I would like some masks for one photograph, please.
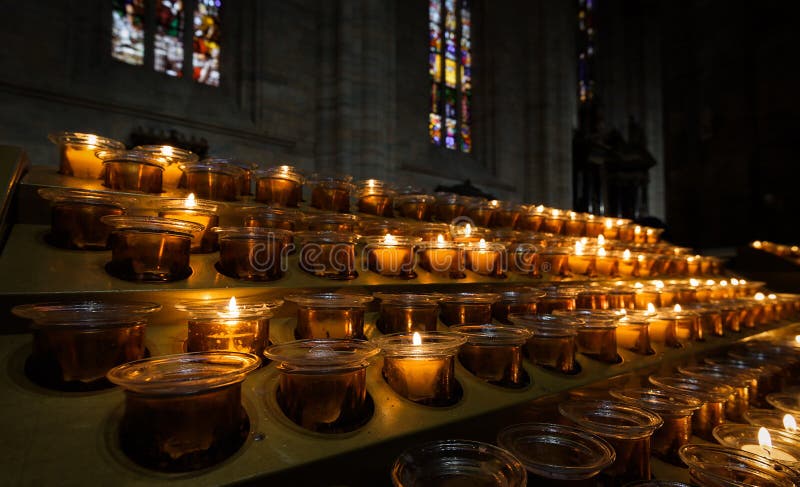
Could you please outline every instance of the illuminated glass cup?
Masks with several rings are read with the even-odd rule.
[[[695,485],[708,485],[717,487],[738,487],[744,485],[761,485],[775,487],[790,487],[796,485],[796,473],[789,467],[755,454],[745,452],[740,449],[716,445],[692,444],[681,447],[679,453],[682,460],[688,467],[690,480]]]
[[[749,408],[751,393],[757,393],[757,391],[751,391],[751,387],[758,376],[754,373],[719,365],[698,365],[690,366],[682,365],[677,368],[680,374],[727,385],[733,389],[733,395],[726,401],[725,414],[730,421],[744,422],[744,414]]]
[[[108,386],[105,377],[107,371],[118,365],[145,357],[145,331],[148,315],[160,310],[161,306],[155,303],[139,302],[118,303],[93,301],[74,302],[25,304],[13,307],[12,313],[32,321],[33,343],[32,352],[26,367],[29,376],[36,382],[51,388],[66,390],[89,390]]]
[[[577,347],[576,343],[577,327],[584,322],[579,319],[571,317],[544,315],[522,315],[510,314],[509,318],[513,324],[530,330],[534,334],[527,340],[526,349],[528,358],[535,364],[549,370],[565,374],[575,374],[581,371],[580,366],[575,358]]]
[[[418,246],[420,259],[419,260],[419,266],[431,273],[453,279],[460,279],[466,277],[465,270],[466,268],[464,260],[464,249],[462,244],[442,239],[442,241],[435,241],[421,242]]]
[[[294,238],[299,249],[299,265],[302,270],[318,277],[339,280],[347,280],[357,278],[355,246],[358,239],[357,235],[349,232],[313,231],[295,232]]]
[[[302,199],[302,187],[304,182],[304,178],[297,168],[286,165],[282,165],[260,170],[257,170],[253,173],[256,184],[255,200],[262,203],[286,207],[297,207]]]
[[[458,358],[461,364],[475,376],[487,382],[501,387],[514,388],[522,388],[530,384],[530,379],[523,366],[523,348],[527,341],[533,334],[530,330],[519,327],[488,324],[484,325],[463,325],[451,327],[451,331],[465,336],[467,340],[459,349]]]
[[[377,216],[389,217],[393,216],[393,198],[395,193],[385,182],[374,179],[368,179],[358,183],[356,187],[357,208],[359,212]]]
[[[436,197],[434,208],[434,216],[437,221],[449,223],[454,219],[463,215],[466,208],[467,202],[464,197],[453,193],[438,192],[433,195]]]
[[[492,305],[492,317],[498,321],[505,324],[512,324],[508,317],[511,314],[537,314],[537,302],[546,295],[545,291],[540,289],[528,287],[521,287],[515,289],[500,291],[497,293],[501,298]]]
[[[108,371],[108,379],[125,390],[125,410],[119,426],[119,441],[123,452],[136,463],[151,469],[169,472],[182,472],[203,469],[218,463],[229,457],[239,449],[246,439],[250,428],[249,420],[241,400],[241,384],[248,374],[259,366],[259,358],[250,354],[218,351],[170,355],[130,362]]]
[[[525,467],[508,451],[487,443],[464,440],[442,440],[415,446],[406,450],[396,459],[391,472],[392,483],[396,487],[438,487],[447,485],[458,486],[488,486],[523,487],[527,484]]]
[[[325,293],[316,293],[314,294],[291,294],[285,296],[285,300],[296,304],[298,309],[295,336],[299,339],[364,339],[364,315],[367,304],[373,300],[372,296],[355,294]]]
[[[714,438],[723,446],[738,449],[764,457],[772,461],[777,461],[795,468],[800,467],[800,436],[777,429],[767,429],[772,447],[761,447],[759,440],[761,427],[734,423],[725,423],[714,428],[713,433]]]
[[[380,300],[380,315],[376,324],[381,333],[410,333],[414,331],[435,331],[438,323],[439,300],[443,297],[438,294],[385,293],[374,293],[374,297]]]
[[[205,228],[193,236],[191,247],[191,253],[208,253],[216,251],[218,247],[218,241],[217,234],[213,229],[219,225],[218,205],[211,202],[191,199],[167,199],[162,202],[158,211],[158,217],[167,218],[198,223]]]
[[[493,201],[482,200],[480,201],[476,201],[467,206],[465,215],[474,222],[474,225],[481,227],[489,227],[491,223],[499,202]]]
[[[100,220],[105,215],[124,215],[127,207],[133,205],[134,199],[113,194],[65,188],[41,188],[37,191],[41,197],[51,202],[51,228],[46,240],[57,247],[81,250],[106,250],[109,246],[109,238],[111,234],[111,228]]]
[[[604,470],[602,474],[618,482],[630,480],[650,479],[651,475],[650,457],[651,453],[651,436],[663,423],[661,417],[647,409],[620,402],[608,401],[568,401],[560,403],[558,407],[560,414],[581,428],[604,439],[611,444],[616,454],[615,462]]]
[[[490,323],[492,318],[492,305],[501,298],[499,295],[494,293],[475,293],[465,292],[461,293],[445,294],[440,302],[440,318],[443,323],[448,326],[463,324],[479,324]]]
[[[382,374],[389,386],[399,395],[411,401],[428,406],[448,406],[456,403],[462,395],[461,389],[455,377],[455,358],[459,349],[467,340],[463,335],[449,332],[415,332],[414,334],[406,333],[389,334],[373,339],[374,343],[381,349],[384,356]]]
[[[114,190],[134,192],[153,193],[162,193],[163,174],[167,163],[163,158],[147,151],[137,150],[103,150],[96,153],[97,157],[103,161],[104,186]]]
[[[187,162],[180,165],[186,176],[186,187],[188,191],[194,193],[198,198],[219,201],[236,201],[240,198],[242,183],[241,181],[246,171],[240,167],[231,159],[214,157],[204,159],[198,162]]]
[[[434,204],[436,200],[434,196],[423,194],[402,194],[394,197],[394,206],[397,216],[408,218],[420,221],[429,221],[433,212]]]
[[[304,222],[308,231],[352,232],[356,231],[359,218],[355,215],[334,213],[320,213],[322,214],[307,215]]]
[[[293,231],[300,230],[303,226],[305,219],[303,212],[286,208],[258,207],[246,207],[241,210],[243,226],[252,227],[274,228],[282,230]]]
[[[286,260],[289,249],[285,245],[291,238],[291,232],[277,229],[256,227],[216,227],[215,232],[219,235],[220,255],[217,268],[222,274],[238,279],[253,281],[270,281],[280,279],[288,266]]]
[[[292,421],[303,428],[320,433],[345,433],[363,426],[370,418],[374,408],[367,392],[366,381],[366,370],[370,359],[380,351],[373,344],[359,340],[327,339],[311,339],[290,342],[269,347],[265,352],[265,356],[277,363],[279,374],[276,400],[284,414]]]
[[[185,279],[193,272],[189,264],[191,244],[194,235],[203,229],[202,225],[190,222],[155,217],[115,216],[101,217],[103,222],[113,227],[111,242],[112,249],[111,260],[106,266],[106,270],[112,275],[125,280],[163,282]]]
[[[701,400],[704,404],[693,413],[692,422],[693,433],[697,436],[708,441],[714,441],[712,433],[715,427],[725,422],[725,404],[732,397],[733,389],[729,386],[701,379],[683,376],[649,376],[649,382],[662,390],[682,395],[690,395]]]
[[[103,170],[103,162],[95,153],[101,150],[124,150],[125,146],[123,142],[93,134],[74,132],[59,132],[48,135],[48,139],[58,147],[59,155],[59,174],[85,179],[96,179],[101,178]]]
[[[519,459],[528,471],[530,485],[578,485],[589,484],[588,479],[593,479],[602,471],[614,462],[616,455],[612,446],[605,440],[582,429],[558,424],[538,423],[522,423],[506,427],[498,433],[497,440],[498,445],[506,449]]]
[[[622,359],[617,352],[617,332],[618,322],[624,315],[615,311],[601,310],[555,310],[553,315],[579,319],[582,323],[577,325],[576,343],[578,351],[588,357],[606,363],[613,364],[620,363]]]
[[[329,211],[345,213],[349,211],[350,205],[350,195],[355,186],[352,183],[352,176],[346,175],[325,175],[315,174],[310,178],[309,183],[311,186],[311,206],[318,209]]]
[[[161,159],[165,164],[165,168],[162,177],[162,188],[171,189],[177,189],[184,183],[184,174],[181,168],[181,164],[198,162],[199,157],[191,151],[167,145],[139,145],[133,149],[148,152]]]

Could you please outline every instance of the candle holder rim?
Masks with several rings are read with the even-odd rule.
[[[381,303],[422,305],[437,306],[443,297],[444,295],[440,293],[411,293],[413,292],[402,293],[374,292],[372,297],[379,299]]]
[[[579,318],[546,314],[520,313],[510,313],[507,318],[515,325],[533,329],[535,336],[541,334],[559,336],[563,333],[563,336],[577,334],[577,326],[584,324],[583,320]]]
[[[158,206],[159,211],[170,210],[176,210],[196,211],[202,213],[217,214],[220,208],[219,202],[208,200],[195,199],[194,206],[186,206],[187,198],[153,198]]]
[[[37,193],[40,197],[53,203],[77,203],[114,206],[123,209],[131,208],[136,205],[137,200],[135,197],[114,193],[73,188],[55,187],[45,187],[37,189]]]
[[[619,321],[624,315],[620,313],[615,313],[615,310],[590,310],[586,309],[566,310],[559,309],[552,312],[553,316],[576,317],[583,322],[576,325],[579,329],[616,329]]]
[[[392,235],[394,242],[386,242],[386,235],[372,235],[368,236],[360,236],[360,242],[370,246],[383,247],[406,247],[415,246],[423,241],[421,237],[410,236]]]
[[[640,404],[644,407],[652,410],[660,415],[679,416],[687,416],[704,405],[703,401],[689,394],[680,394],[662,389],[641,387],[637,388],[613,389],[609,390],[609,394],[616,399],[631,404]]]
[[[529,472],[552,479],[567,480],[579,480],[592,477],[613,463],[616,458],[616,453],[611,445],[601,437],[576,427],[549,423],[539,423],[531,422],[511,425],[504,428],[497,434],[497,443],[517,457]],[[537,448],[537,455],[527,455],[516,445],[523,440],[527,446],[532,440],[545,447],[552,445],[566,447],[573,451],[582,451],[581,459],[590,458],[585,464],[579,465],[570,464],[568,465],[551,463],[543,460],[547,456],[538,454],[541,450]]]
[[[682,461],[692,470],[701,469],[701,476],[708,476],[720,485],[745,485],[731,483],[730,476],[730,470],[738,470],[750,475],[755,469],[763,479],[775,482],[774,487],[787,487],[796,485],[793,479],[799,474],[794,468],[781,462],[767,459],[761,456],[735,448],[710,444],[688,444],[680,447],[678,453]],[[716,468],[722,471],[719,473],[709,472],[708,470]],[[781,472],[775,469],[776,463],[782,467]]]
[[[229,226],[222,227],[214,227],[210,230],[218,234],[220,239],[233,238],[266,239],[272,239],[281,241],[285,241],[294,234],[288,230],[266,227]]]
[[[428,464],[435,462],[440,462],[444,465],[450,465],[454,463],[462,467],[466,466],[466,462],[474,463],[477,470],[484,471],[495,462],[489,460],[498,460],[509,470],[507,478],[503,479],[502,484],[508,487],[521,487],[527,484],[527,472],[523,464],[513,455],[503,448],[487,443],[470,440],[449,439],[428,442],[408,448],[399,455],[392,466],[391,473],[393,483],[397,486],[411,486],[415,483],[405,484],[403,474],[407,464],[421,463]],[[412,472],[426,470],[421,466],[415,464],[414,468],[406,469]],[[470,456],[480,456],[480,460],[471,458]]]
[[[499,302],[505,303],[514,302],[535,302],[546,295],[546,291],[533,287],[524,287],[515,289],[495,291],[500,297]]]
[[[467,342],[467,336],[448,331],[423,331],[418,333],[423,343],[416,345],[413,342],[414,333],[401,332],[383,335],[370,340],[386,355],[393,356],[414,356],[447,355],[455,354],[459,347]]]
[[[195,162],[187,161],[179,165],[181,170],[187,173],[199,172],[218,173],[231,176],[237,178],[242,177],[247,171],[241,167],[236,165],[233,159],[218,157],[208,157]]]
[[[290,294],[284,296],[284,300],[296,303],[299,307],[322,308],[351,308],[355,307],[362,308],[374,299],[372,295],[361,294],[333,293],[328,293]]]
[[[195,162],[199,160],[199,156],[191,151],[166,144],[161,144],[159,145],[138,145],[132,148],[134,149],[151,153],[160,158],[164,159],[169,164],[178,164],[182,162]],[[172,155],[167,155],[162,153],[162,148],[169,147],[172,149]]]
[[[259,179],[271,178],[276,179],[282,179],[294,182],[302,185],[306,179],[302,172],[294,166],[284,165],[280,165],[278,166],[273,166],[265,168],[254,169],[253,174],[254,178]]]
[[[57,145],[65,145],[69,144],[80,145],[90,145],[100,148],[117,149],[125,149],[125,144],[121,141],[96,134],[68,131],[61,131],[48,134],[48,140]],[[89,141],[93,136],[95,140],[94,143],[90,144]]]
[[[648,437],[657,429],[663,425],[663,419],[655,413],[647,409],[620,402],[605,400],[570,400],[559,404],[558,409],[560,414],[578,425],[587,429],[591,432],[603,436],[624,439],[634,439]],[[608,419],[624,417],[628,421],[636,423],[632,425],[622,424],[618,421],[614,422],[601,422],[592,420],[590,414]]]
[[[499,251],[506,252],[506,246],[502,243],[498,242],[486,241],[481,242],[467,242],[462,244],[464,249],[467,251]]]
[[[315,213],[306,215],[306,219],[307,223],[323,222],[326,223],[330,222],[337,223],[358,223],[359,219],[358,215],[343,213]]]
[[[367,220],[362,218],[362,220],[358,222],[359,233],[364,236],[383,236],[388,233],[391,233],[395,237],[400,236],[408,232],[408,225],[404,222],[400,222],[385,220]],[[382,232],[377,230],[385,230]]]
[[[435,203],[435,197],[431,195],[425,194],[398,194],[394,196],[394,201],[395,205],[404,203],[408,202],[431,203]]]
[[[465,196],[454,193],[448,192],[434,192],[433,195],[436,199],[436,204],[459,204],[463,206],[467,204],[468,201]]]
[[[697,365],[693,366],[679,365],[677,369],[679,373],[691,377],[706,378],[715,382],[720,382],[737,387],[743,387],[749,385],[753,379],[757,379],[758,375],[741,371],[735,371],[711,365]]]
[[[496,302],[500,299],[500,295],[496,293],[480,292],[459,292],[457,293],[449,293],[443,295],[442,303],[465,304],[492,304]]]
[[[702,379],[678,375],[668,376],[662,376],[650,375],[647,380],[653,385],[660,388],[668,390],[676,390],[684,394],[690,393],[706,401],[715,402],[724,402],[734,393],[733,388],[727,385]]]
[[[451,326],[450,331],[464,335],[467,339],[466,343],[474,345],[521,345],[534,335],[532,331],[528,329],[514,326],[504,325],[496,325],[490,323],[478,325],[471,324],[465,325]]]
[[[283,365],[294,368],[299,367],[318,369],[336,369],[356,366],[362,368],[367,365],[369,359],[380,353],[380,348],[370,341],[354,339],[302,339],[270,346],[262,353],[268,358]]]
[[[196,318],[244,319],[251,318],[269,318],[273,316],[275,310],[283,305],[283,300],[276,298],[260,298],[256,296],[245,297],[237,298],[236,305],[237,315],[228,316],[229,312],[229,298],[218,298],[206,300],[186,300],[175,303],[174,308],[180,311],[188,313],[191,317]]]
[[[130,391],[146,394],[186,394],[223,387],[243,381],[247,374],[260,366],[260,358],[253,354],[228,351],[206,351],[167,355],[137,360],[112,368],[107,374],[108,380]],[[161,377],[153,377],[157,372]]]
[[[323,185],[334,184],[337,186],[345,185],[348,189],[353,189],[355,185],[351,182],[353,181],[353,176],[346,174],[334,174],[315,172],[307,179],[307,182],[314,185]]]
[[[758,433],[761,427],[747,424],[733,423],[724,423],[716,426],[712,431],[713,436],[721,445],[733,448],[741,448],[744,442],[750,442],[758,445]],[[795,453],[795,457],[800,463],[800,436],[783,431],[771,428],[764,428],[769,432],[773,447],[784,450],[788,449]]]
[[[109,149],[95,151],[95,156],[102,161],[104,165],[121,162],[126,163],[144,164],[158,168],[163,171],[169,163],[162,157],[143,150]]]
[[[784,416],[789,413],[775,409],[766,409],[749,407],[742,414],[743,419],[750,425],[759,427],[763,426],[769,429],[776,429],[766,423],[758,422],[764,418],[771,418],[775,419],[775,422],[779,424],[778,428],[783,427],[782,421]]]
[[[774,393],[767,394],[765,398],[766,402],[775,408],[789,414],[800,416],[800,397],[797,393],[781,392],[772,392]]]
[[[437,241],[426,241],[420,242],[417,246],[420,251],[429,250],[453,250],[464,249],[463,243],[456,242],[452,240],[445,240],[441,242]]]
[[[703,362],[712,365],[725,365],[731,367],[752,370],[760,374],[771,372],[776,373],[783,369],[779,366],[774,364],[760,363],[756,361],[749,362],[745,359],[737,359],[729,357],[704,357]]]
[[[87,300],[89,301],[59,302],[45,302],[24,304],[15,306],[10,310],[16,316],[32,320],[36,324],[45,324],[49,325],[83,323],[89,324],[94,323],[110,323],[123,321],[122,317],[130,317],[130,322],[142,321],[146,315],[160,311],[162,307],[159,303],[139,301],[117,302]]]
[[[683,482],[670,480],[656,479],[651,479],[649,480],[639,480],[626,483],[623,487],[692,487],[692,486]]]
[[[155,232],[159,233],[164,232],[188,236],[192,236],[196,233],[205,229],[204,225],[198,223],[175,219],[147,216],[117,215],[106,215],[101,217],[102,222],[118,230],[125,231],[125,230]]]
[[[356,243],[361,236],[352,232],[322,231],[318,231],[304,230],[295,232],[294,236],[300,244],[311,243],[345,243],[352,244]]]

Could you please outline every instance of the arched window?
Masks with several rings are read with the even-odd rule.
[[[471,111],[472,67],[471,44],[471,17],[469,0],[429,0],[429,70],[431,85],[429,124],[429,134],[432,144],[467,153],[472,152]]]
[[[152,53],[152,69],[173,77],[183,77],[186,52],[190,53],[192,79],[203,84],[219,87],[220,79],[221,30],[220,13],[223,0],[153,0],[156,6],[151,11],[147,0],[112,0],[112,19],[111,54],[114,59],[133,65],[144,65],[147,58],[146,53]],[[187,26],[185,9],[192,8],[191,24]],[[153,32],[151,42],[146,34],[152,25]],[[191,28],[191,36],[187,37],[185,33],[187,28]]]

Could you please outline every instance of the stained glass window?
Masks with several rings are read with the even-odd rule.
[[[113,58],[132,65],[142,65],[144,61],[144,30],[145,0],[112,0],[112,46],[111,53]]]
[[[429,0],[429,71],[431,82],[431,89],[429,123],[429,136],[432,143],[454,150],[459,149],[464,153],[472,152],[471,125],[471,90],[472,86],[471,19],[469,0]]]
[[[154,42],[154,69],[158,72],[163,72],[168,75],[178,77],[182,76],[182,69],[184,53],[183,46],[184,38],[184,12],[182,0],[157,0],[156,13],[156,30]]]
[[[198,0],[193,19],[194,34],[193,39],[193,79],[199,82],[218,87],[220,80],[220,73],[219,69],[221,45],[220,16],[222,0]]]
[[[595,91],[594,68],[595,45],[597,32],[594,21],[595,0],[578,0],[578,44],[579,48],[578,55],[578,94],[580,102],[584,103],[593,99]]]

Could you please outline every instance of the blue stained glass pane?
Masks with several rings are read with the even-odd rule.
[[[471,131],[470,126],[465,124],[462,121],[461,132],[461,151],[465,153],[470,153],[472,148],[471,135]]]
[[[438,25],[441,20],[441,4],[440,0],[429,0],[429,21]]]
[[[441,144],[441,118],[438,114],[430,113],[429,116],[429,135],[432,143],[439,145]]]
[[[198,0],[193,17],[193,79],[201,83],[218,86],[220,82],[221,29],[221,12],[222,0]]]
[[[456,129],[457,123],[455,119],[447,118],[445,128],[446,128],[445,137],[445,144],[446,148],[451,149],[456,149]]]
[[[131,65],[144,65],[144,28],[145,0],[112,0],[112,38],[111,53],[113,58]]]

